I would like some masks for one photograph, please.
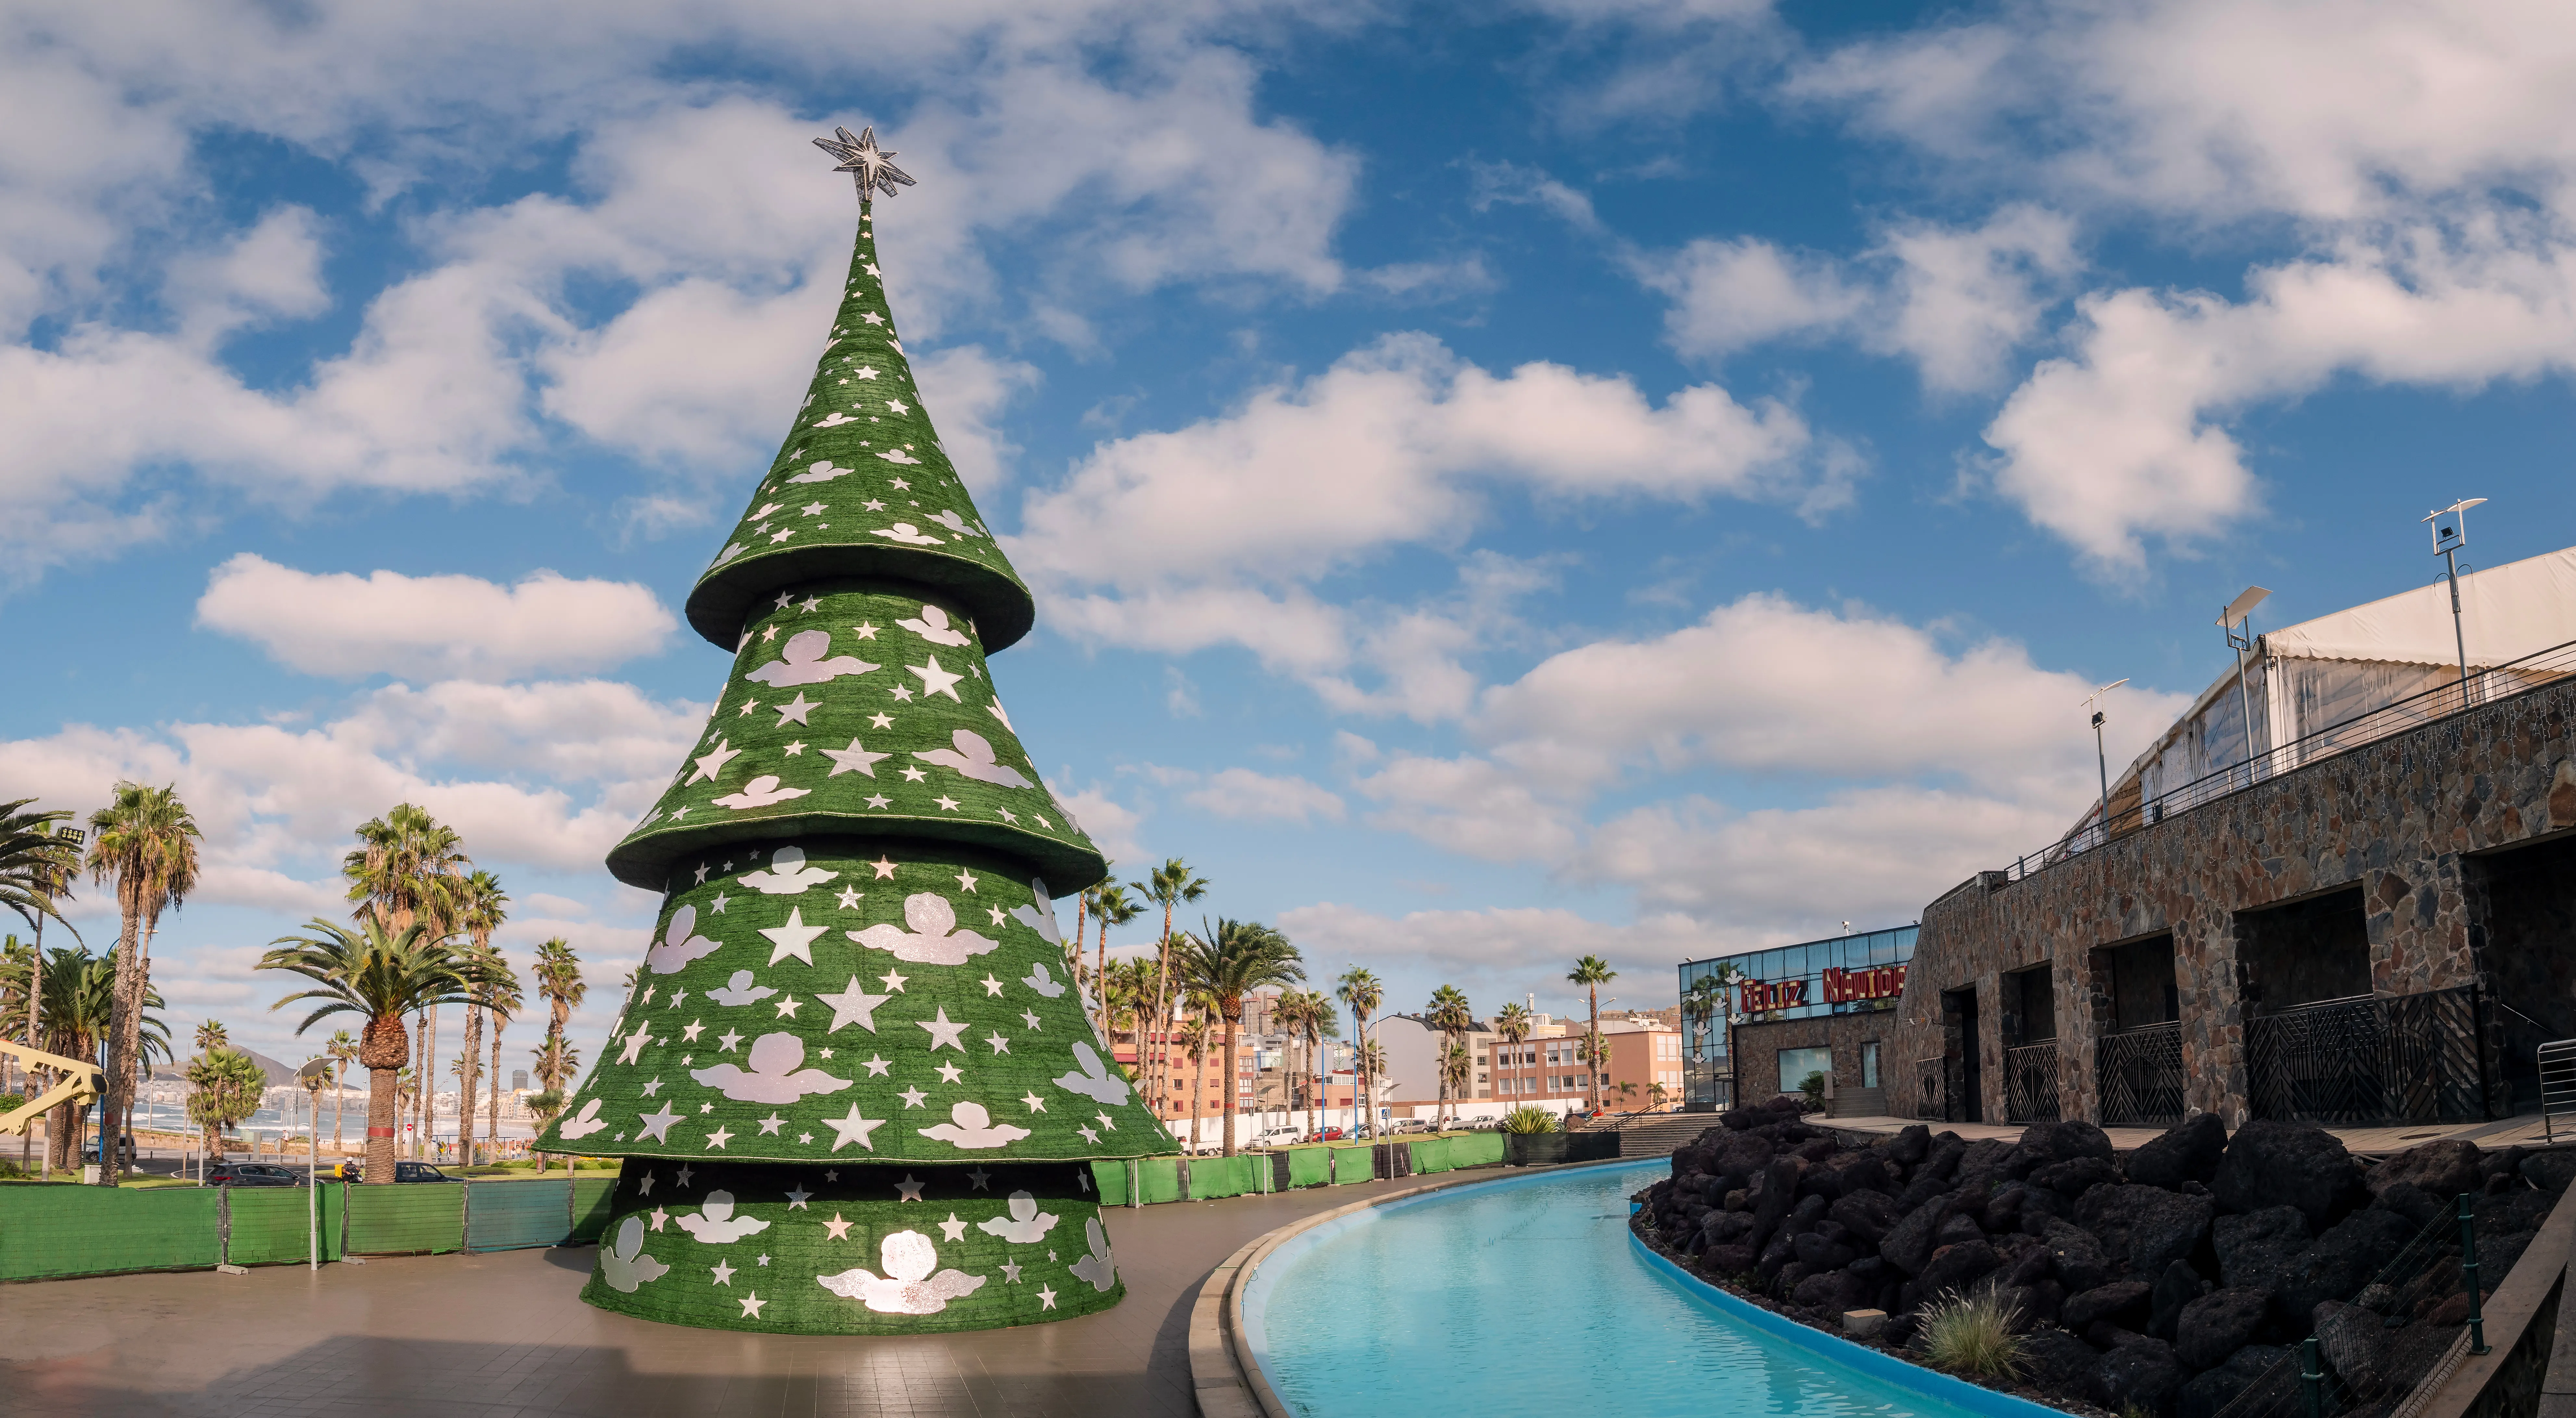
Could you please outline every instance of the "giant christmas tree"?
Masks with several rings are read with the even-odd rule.
[[[651,812],[607,857],[613,875],[665,897],[653,940],[607,1048],[538,1146],[625,1158],[588,1302],[671,1323],[783,1332],[896,1333],[1003,1326],[1102,1310],[1124,1294],[1098,1213],[1089,1162],[1177,1150],[1115,1065],[1068,966],[1051,900],[1101,880],[1107,864],[1038,778],[985,663],[1031,629],[1034,602],[981,521],[922,407],[889,309],[873,237],[870,199],[911,183],[873,139],[843,131],[819,144],[857,178],[861,213],[847,287],[804,403],[748,511],[687,599],[691,626],[737,656],[702,738]]]

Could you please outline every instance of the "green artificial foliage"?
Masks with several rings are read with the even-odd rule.
[[[768,1333],[905,1334],[1051,1321],[1114,1306],[1124,1293],[1100,1222],[1092,1163],[1178,1152],[1101,1035],[1054,907],[1103,879],[1108,864],[1040,778],[986,659],[1029,631],[1035,605],[979,517],[921,404],[893,325],[865,201],[849,281],[795,426],[686,606],[691,626],[734,658],[705,727],[657,801],[607,859],[618,880],[663,894],[651,941],[607,1043],[537,1136],[539,1152],[623,1158],[586,1302],[644,1319]],[[843,135],[834,155],[878,165],[872,139]]]

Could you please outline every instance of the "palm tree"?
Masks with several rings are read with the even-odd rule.
[[[1601,1108],[1601,1081],[1599,1053],[1599,987],[1615,979],[1618,974],[1600,956],[1587,954],[1579,958],[1567,978],[1570,982],[1587,988],[1591,1023],[1582,1049],[1586,1056],[1588,1089],[1591,1109],[1597,1111]]]
[[[1194,1056],[1195,1071],[1190,1090],[1190,1116],[1191,1126],[1186,1150],[1192,1155],[1197,1155],[1201,1134],[1200,1125],[1204,1084],[1205,1045],[1210,1031],[1204,1016],[1192,1014],[1180,1021],[1175,1028],[1169,1031],[1169,1046]]]
[[[1298,1108],[1300,1097],[1307,1100],[1308,1127],[1303,1131],[1312,1132],[1313,1110],[1306,1086],[1306,1071],[1299,1066],[1300,1050],[1304,1048],[1318,1012],[1329,1014],[1329,1006],[1311,991],[1285,990],[1271,1008],[1272,1023],[1289,1037],[1288,1073],[1297,1080],[1284,1107],[1292,1113]]]
[[[1326,1105],[1327,1060],[1324,1051],[1324,1040],[1339,1036],[1338,1016],[1329,997],[1319,991],[1303,991],[1303,1030],[1307,1043],[1309,1060],[1315,1075],[1315,1088],[1310,1100],[1308,1133],[1313,1134],[1321,1129],[1315,1114]]]
[[[229,1047],[228,1030],[223,1023],[210,1019],[200,1024],[195,1033],[194,1042],[201,1053]]]
[[[41,1034],[43,932],[46,919],[62,920],[53,903],[65,894],[80,865],[80,831],[63,824],[69,811],[27,811],[31,798],[0,805],[0,901],[32,924],[34,938],[24,961],[25,1039],[34,1047]],[[33,1128],[21,1133],[21,1166],[23,1171],[31,1157]],[[41,1091],[32,1070],[23,1070],[28,1097]]]
[[[1358,1052],[1355,1058],[1355,1099],[1364,1119],[1374,1119],[1374,1095],[1368,1085],[1373,1054],[1367,1032],[1369,1017],[1383,1004],[1383,988],[1373,973],[1355,965],[1336,981],[1336,996],[1352,1012],[1355,1022]],[[1373,1057],[1382,1060],[1381,1051]]]
[[[455,890],[455,924],[472,942],[460,955],[475,1002],[467,1007],[462,1053],[466,1066],[459,1076],[459,1156],[464,1165],[474,1165],[473,1116],[479,1081],[483,1017],[482,1000],[490,974],[509,969],[489,943],[492,933],[506,920],[508,895],[489,871],[475,870]]]
[[[561,1035],[549,1034],[532,1053],[537,1078],[543,1086],[542,1091],[560,1094],[564,1085],[578,1073],[578,1050]]]
[[[275,1002],[271,1010],[305,999],[321,1002],[296,1028],[299,1035],[324,1018],[348,1012],[364,1020],[357,1062],[370,1070],[369,1126],[363,1176],[366,1184],[390,1184],[394,1179],[397,1085],[410,1050],[402,1016],[469,998],[454,950],[443,940],[427,938],[418,922],[390,932],[376,919],[363,920],[356,931],[316,918],[308,922],[306,935],[281,937],[262,958],[258,968],[283,970],[305,978],[313,987]]]
[[[1172,922],[1176,905],[1199,900],[1210,885],[1205,879],[1195,876],[1182,859],[1175,856],[1149,874],[1148,881],[1128,883],[1163,907],[1164,923],[1157,956],[1159,973],[1151,1027],[1168,1035],[1172,980],[1170,962],[1173,941]],[[1168,1041],[1161,1053],[1165,1060],[1161,1073],[1168,1079]]]
[[[563,938],[555,936],[537,946],[533,975],[539,995],[549,1007],[548,1041],[561,1041],[570,1015],[587,995],[577,954]],[[540,1047],[539,1077],[547,1089],[560,1091],[573,1072],[568,1068],[558,1075],[547,1074]]]
[[[1453,1125],[1457,1119],[1454,1100],[1463,1095],[1470,1079],[1472,1059],[1470,1051],[1463,1042],[1449,1042],[1443,1045],[1440,1062],[1441,1080],[1445,1095],[1452,1100],[1449,1117],[1444,1125]]]
[[[1450,1081],[1449,1052],[1454,1049],[1464,1055],[1464,1039],[1475,1023],[1469,999],[1453,986],[1443,984],[1432,993],[1423,1021],[1442,1034],[1440,1111],[1444,1124],[1454,1113],[1450,1103],[1455,1093]]]
[[[123,924],[113,957],[115,1018],[107,1042],[106,1078],[99,1112],[103,1139],[122,1139],[128,1130],[140,1050],[143,1001],[149,989],[149,944],[163,910],[178,908],[197,883],[199,830],[172,785],[157,789],[123,780],[116,785],[111,805],[94,813],[88,867],[96,883],[113,882]],[[127,1161],[122,1146],[102,1148],[101,1185],[116,1186]],[[120,1154],[112,1166],[106,1160],[110,1150]]]
[[[1098,920],[1100,931],[1094,973],[1095,990],[1099,995],[1104,1037],[1108,1032],[1108,1005],[1106,993],[1108,933],[1112,927],[1128,925],[1143,914],[1144,907],[1127,896],[1125,886],[1110,882],[1087,893],[1091,906],[1091,914]]]
[[[72,816],[68,810],[29,811],[33,798],[0,803],[0,905],[12,910],[39,932],[37,940],[40,949],[43,919],[62,920],[53,903],[62,882],[79,870],[77,838],[64,837],[57,825]]]
[[[95,957],[85,949],[56,948],[50,952],[42,974],[42,1015],[47,1031],[39,1048],[64,1057],[98,1062],[104,1058],[116,1022],[114,966],[112,960]],[[48,1121],[47,1169],[74,1166],[82,1105],[67,1102],[54,1109]],[[170,1057],[166,1027],[157,1015],[163,1002],[157,991],[146,987],[138,1030],[138,1058],[143,1063]]]
[[[455,931],[464,870],[470,865],[457,834],[414,805],[403,802],[382,818],[372,820],[355,830],[362,845],[343,856],[342,872],[349,884],[346,898],[358,904],[351,920],[373,919],[389,933],[397,934],[414,923],[423,926],[425,939],[442,942]],[[412,1063],[415,1077],[429,1079],[432,1085],[418,1091],[417,1136],[425,1143],[430,1129],[429,1104],[434,1091],[433,1054],[437,1029],[434,1006],[421,1018]]]
[[[500,1107],[501,1051],[503,1030],[523,1005],[523,997],[518,979],[504,957],[495,949],[479,969],[475,988],[478,1001],[491,1026],[491,1087],[489,1091],[488,1136],[497,1147]]]
[[[1520,1001],[1507,1002],[1494,1018],[1492,1028],[1498,1039],[1507,1048],[1515,1051],[1512,1056],[1517,1063],[1517,1047],[1529,1038],[1533,1025],[1531,1010]]]
[[[191,1089],[185,1104],[186,1116],[203,1130],[203,1156],[209,1160],[222,1154],[221,1136],[258,1111],[266,1084],[266,1072],[246,1054],[217,1042],[188,1063],[184,1076]]]
[[[334,1031],[326,1043],[324,1056],[333,1062],[334,1134],[335,1151],[345,1154],[343,1122],[344,1087],[346,1070],[358,1057],[358,1041],[346,1029]]]
[[[1383,1075],[1387,1066],[1387,1057],[1382,1041],[1368,1038],[1356,1048],[1356,1065],[1365,1076],[1373,1080]],[[1374,1136],[1376,1129],[1374,1091],[1370,1094],[1365,1118]]]
[[[528,1095],[523,1103],[539,1132],[561,1111],[564,1098],[560,1090],[549,1089]],[[547,1165],[547,1154],[532,1150],[537,1163],[537,1173],[542,1177]],[[561,1040],[550,1040],[549,1045],[559,1045]]]
[[[1182,935],[1173,964],[1183,986],[1206,1001],[1223,1023],[1224,1156],[1236,1154],[1235,1121],[1238,1110],[1236,1080],[1238,1038],[1247,996],[1264,989],[1282,988],[1305,981],[1301,955],[1285,936],[1265,924],[1220,918],[1212,927],[1203,922],[1203,936]]]

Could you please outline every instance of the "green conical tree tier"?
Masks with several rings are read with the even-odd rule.
[[[540,1150],[625,1158],[588,1303],[659,1321],[762,1331],[866,1334],[988,1327],[1062,1318],[1114,1305],[1123,1293],[1092,1193],[1092,1162],[1177,1152],[1101,1039],[1053,905],[1105,876],[1105,860],[1042,781],[994,687],[986,656],[1028,632],[1034,607],[958,480],[913,386],[881,283],[866,194],[909,182],[866,135],[821,143],[859,177],[863,203],[850,284],[796,425],[741,521],[687,601],[691,625],[736,656],[706,728],[656,803],[607,859],[617,879],[664,895],[649,947],[607,1045],[538,1140]]]
[[[996,653],[1021,639],[1034,624],[1034,601],[981,520],[923,407],[885,295],[870,221],[864,206],[847,290],[797,420],[742,519],[690,594],[685,611],[691,626],[713,644],[728,647],[761,598],[777,588],[827,576],[880,573],[950,597],[980,623],[984,645]]]

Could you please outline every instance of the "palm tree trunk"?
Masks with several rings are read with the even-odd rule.
[[[464,1049],[460,1057],[466,1066],[460,1079],[459,1122],[461,1163],[469,1167],[474,1165],[473,1132],[474,1108],[479,1083],[482,1009],[469,1005],[464,1026]]]
[[[1229,1157],[1236,1155],[1236,1135],[1235,1124],[1238,1107],[1236,1072],[1237,1015],[1226,1015],[1222,1049],[1224,1114],[1223,1155]]]
[[[501,1035],[507,1021],[505,1017],[496,1012],[491,1016],[491,1086],[489,1093],[487,1134],[495,1150],[495,1160],[498,1161],[498,1131],[500,1108]]]
[[[1588,987],[1590,1028],[1581,1050],[1587,1056],[1597,1053],[1598,1025],[1598,1007],[1597,985]],[[1587,1058],[1585,1063],[1587,1088],[1592,1109],[1597,1112],[1601,1106],[1599,1082],[1598,1058]]]
[[[370,1020],[362,1034],[358,1062],[369,1070],[368,1124],[361,1181],[369,1185],[393,1183],[398,1142],[400,1070],[408,1050],[401,1018],[397,1013]]]
[[[132,1049],[139,1044],[140,1010],[144,992],[141,987],[140,942],[144,911],[141,879],[130,872],[119,879],[118,891],[122,922],[119,940],[113,952],[113,977],[105,1075],[98,1109],[102,1128],[114,1125],[120,1104],[131,1095]],[[119,1168],[108,1163],[108,1149],[102,1149],[100,1185],[115,1186]]]
[[[335,1152],[345,1156],[345,1146],[343,1126],[343,1118],[345,1095],[344,1085],[345,1065],[336,1065],[334,1071],[334,1144]]]

